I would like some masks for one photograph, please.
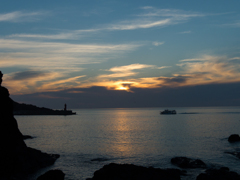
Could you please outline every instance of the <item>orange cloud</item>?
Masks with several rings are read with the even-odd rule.
[[[138,79],[133,77],[138,73],[133,71],[148,68],[158,69],[160,68],[153,65],[141,64],[134,64],[123,66],[115,66],[106,71],[112,72],[112,74],[105,74],[89,78],[83,75],[81,76],[69,77],[69,75],[65,73],[58,73],[54,72],[50,73],[43,73],[42,76],[37,76],[39,72],[33,73],[29,71],[27,75],[31,75],[32,78],[21,79],[16,78],[16,74],[10,74],[4,75],[4,84],[9,88],[11,93],[18,94],[22,94],[47,91],[56,91],[74,88],[88,88],[94,86],[102,86],[112,90],[124,90],[132,93],[134,88],[148,88],[171,87],[190,86],[207,84],[240,82],[240,65],[239,63],[240,57],[229,58],[224,56],[206,56],[206,55],[199,58],[181,60],[178,65],[181,70],[169,77],[164,76],[146,77],[142,77],[138,74]],[[25,77],[27,73],[20,73],[21,78]],[[81,92],[69,92],[72,93],[83,93]]]
[[[135,70],[137,70],[149,68],[161,69],[168,68],[168,66],[157,67],[154,65],[142,64],[138,64],[139,63],[135,64],[132,64],[124,66],[117,66],[113,67],[106,71],[114,72],[111,74],[107,74],[99,75],[98,78],[114,78],[125,77],[134,76],[138,74],[137,72],[132,72]]]

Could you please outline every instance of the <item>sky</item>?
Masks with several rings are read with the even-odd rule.
[[[0,8],[0,70],[4,73],[3,85],[9,89],[12,99],[18,102],[37,105],[57,109],[62,108],[65,102],[72,108],[146,107],[197,106],[240,106],[240,97],[239,93],[240,81],[240,1],[236,0],[227,1],[223,0],[194,1],[186,0],[150,0],[73,0],[69,1],[61,0],[55,1],[51,0],[34,1],[26,0],[20,1],[2,0]]]

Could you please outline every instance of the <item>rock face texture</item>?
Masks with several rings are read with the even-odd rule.
[[[162,180],[181,180],[180,176],[186,174],[182,171],[178,169],[166,169],[154,168],[150,167],[150,168],[139,166],[138,166],[131,164],[120,164],[110,163],[99,170],[95,171],[93,178],[86,179],[89,180],[153,180],[157,179]]]
[[[59,156],[60,155],[50,155],[42,152],[38,150],[27,147],[23,139],[24,137],[20,131],[19,131],[17,122],[13,115],[13,100],[9,97],[9,93],[6,88],[1,86],[2,82],[2,77],[3,75],[0,70],[0,175],[0,179],[8,180],[13,179],[24,179],[23,176],[36,170],[40,168],[45,167],[54,163]]]

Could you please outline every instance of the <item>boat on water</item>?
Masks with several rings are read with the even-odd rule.
[[[161,112],[159,113],[162,114],[177,114],[176,110],[169,110],[167,109]]]

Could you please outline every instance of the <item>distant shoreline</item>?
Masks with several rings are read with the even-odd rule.
[[[15,102],[14,101],[14,105],[13,114],[16,115],[76,115],[76,112],[72,112],[72,110],[55,110],[47,108],[41,107],[41,108],[34,105],[28,104],[22,104]]]
[[[69,110],[70,111],[56,110],[52,110],[55,112],[48,113],[50,112],[45,112],[29,111],[16,111],[12,113],[15,115],[76,115],[76,113]]]

